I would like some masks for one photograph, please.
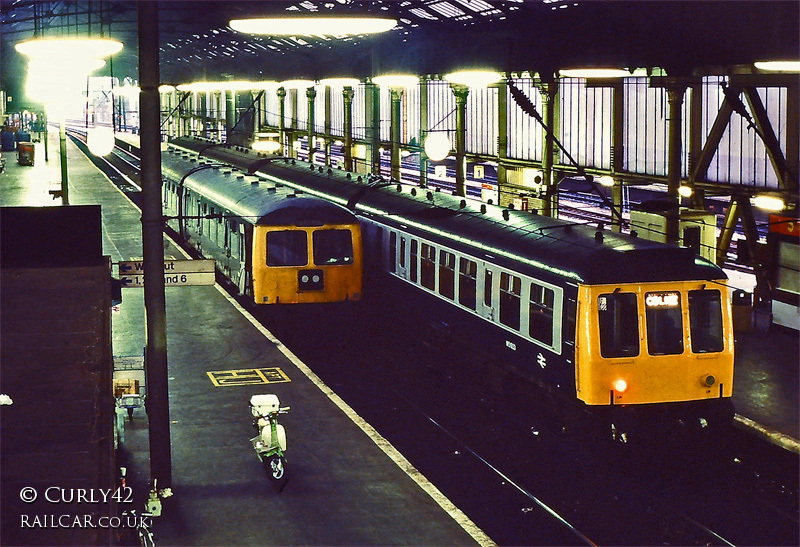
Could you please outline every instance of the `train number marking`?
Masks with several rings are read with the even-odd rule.
[[[514,351],[516,351],[516,344],[512,342],[507,340],[505,343],[506,347]]]
[[[219,371],[206,371],[212,383],[217,387],[230,386],[258,385],[291,382],[290,378],[278,367],[269,367],[265,368],[242,369]]]
[[[543,369],[547,366],[546,358],[545,357],[542,353],[538,353],[537,356],[537,362],[539,366]]]

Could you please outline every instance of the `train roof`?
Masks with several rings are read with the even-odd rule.
[[[182,179],[185,187],[203,196],[211,203],[238,217],[244,222],[257,225],[286,226],[318,226],[326,224],[349,224],[356,221],[355,215],[350,211],[329,201],[305,194],[291,187],[268,182],[262,178],[247,175],[238,169],[212,162],[193,161],[173,148],[169,148],[168,153],[162,155],[162,174],[176,182]]]
[[[480,258],[486,257],[499,265],[581,283],[602,284],[680,280],[716,280],[727,278],[722,269],[695,254],[691,249],[660,243],[532,213],[507,209],[427,189],[378,182],[368,183],[364,178],[337,170],[311,170],[308,163],[280,158],[274,161],[254,160],[234,149],[214,151],[216,158],[249,163],[249,169],[272,182],[282,181],[347,206],[361,215],[415,234]]]

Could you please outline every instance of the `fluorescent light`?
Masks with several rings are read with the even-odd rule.
[[[419,78],[413,75],[397,74],[385,75],[372,78],[373,82],[382,87],[399,87],[406,88],[414,86],[419,83]]]
[[[102,58],[119,52],[123,47],[122,43],[115,40],[99,38],[95,39],[83,38],[56,38],[52,39],[35,39],[15,44],[15,49],[19,52],[32,58],[53,57],[73,59],[77,57],[84,58]]]
[[[280,87],[280,83],[276,81],[270,80],[263,80],[251,82],[251,89],[258,90],[274,90]]]
[[[328,86],[332,88],[340,89],[346,87],[356,87],[360,84],[360,80],[353,78],[328,78],[320,80],[320,84]]]
[[[314,35],[321,36],[347,36],[378,33],[390,30],[396,26],[398,20],[389,18],[345,17],[330,17],[299,16],[295,17],[287,17],[244,19],[235,19],[230,21],[229,25],[233,30],[244,33],[264,35],[281,36]]]
[[[784,200],[778,197],[767,195],[758,195],[753,198],[752,202],[755,207],[768,211],[780,211],[785,208],[785,204]]]
[[[760,61],[754,63],[755,68],[766,71],[781,72],[800,72],[800,61],[782,60],[784,61]]]
[[[306,89],[310,87],[314,87],[315,83],[313,80],[303,79],[295,79],[293,80],[287,80],[280,82],[280,86],[286,89]]]
[[[228,90],[233,91],[241,91],[261,88],[254,87],[254,83],[248,81],[241,80],[237,81],[221,81],[195,82],[187,84],[181,84],[177,86],[178,91],[195,92],[203,92]]]
[[[581,78],[618,78],[631,76],[631,74],[628,70],[611,68],[584,68],[580,69],[569,69],[559,70],[560,77]]]
[[[267,140],[263,141],[254,141],[251,146],[253,150],[263,152],[267,152],[272,153],[276,152],[281,148],[281,144],[277,141],[271,140]]]
[[[689,186],[681,185],[678,189],[678,194],[683,197],[688,198],[692,196],[693,192],[692,188]]]
[[[445,75],[444,79],[452,83],[465,85],[469,87],[486,87],[499,81],[503,78],[502,74],[497,72],[480,70],[472,70],[468,71],[463,71],[455,72]]]
[[[610,176],[605,175],[598,178],[598,183],[603,186],[606,187],[613,187],[614,185],[614,179]]]
[[[166,93],[174,91],[176,89],[175,86],[164,84],[159,86],[158,91],[161,93]]]

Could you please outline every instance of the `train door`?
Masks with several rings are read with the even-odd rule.
[[[494,322],[497,315],[496,313],[499,297],[499,290],[497,278],[499,277],[498,272],[487,266],[487,263],[481,263],[478,275],[477,284],[478,300],[477,311],[481,316],[490,321]]]
[[[396,238],[400,241],[397,247],[396,266],[396,274],[405,279],[408,279],[408,260],[407,256],[408,248],[408,237],[401,234]]]

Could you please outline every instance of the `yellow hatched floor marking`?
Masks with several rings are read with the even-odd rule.
[[[214,385],[218,387],[229,386],[257,385],[290,382],[290,378],[278,367],[268,367],[264,368],[242,369],[219,371],[207,371],[207,374]]]

